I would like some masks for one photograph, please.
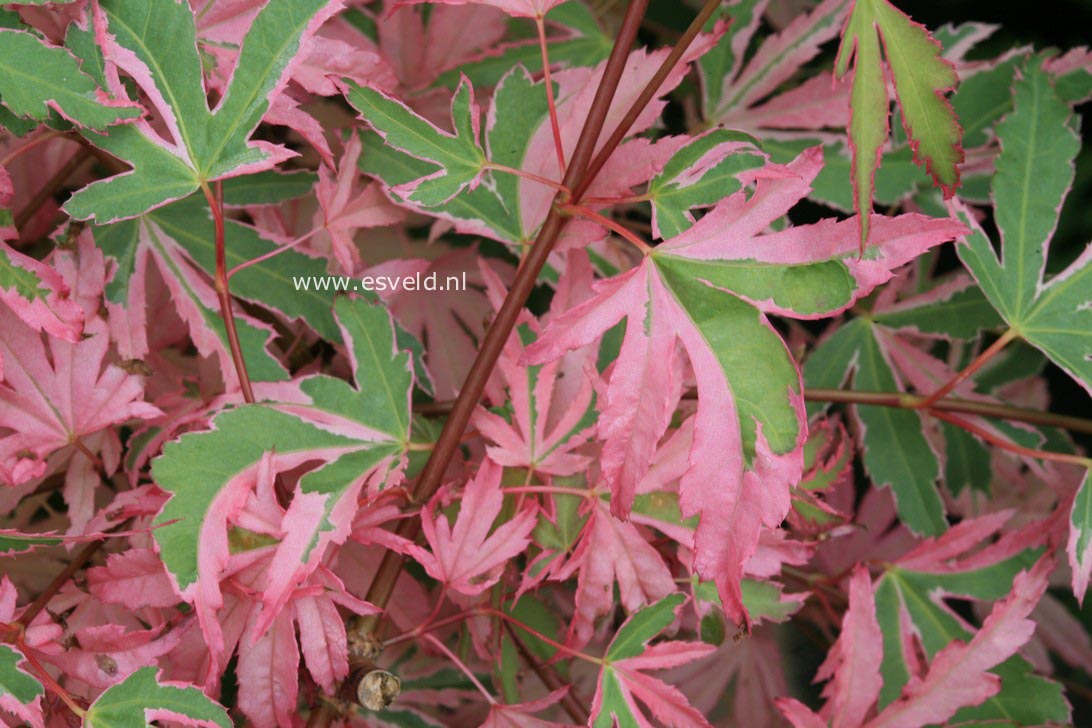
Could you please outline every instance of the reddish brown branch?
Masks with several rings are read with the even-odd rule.
[[[69,178],[91,159],[92,153],[85,148],[79,148],[73,156],[54,173],[23,208],[14,215],[14,225],[17,229],[21,229],[41,208],[46,202],[54,197],[62,188]]]
[[[505,629],[524,662],[529,666],[551,693],[565,688],[566,684],[557,673],[552,665],[539,663],[529,649],[509,622],[505,621],[503,623]],[[575,723],[579,725],[587,724],[589,717],[587,703],[576,695],[574,687],[570,686],[561,700],[561,706]]]
[[[709,19],[720,5],[720,0],[707,0],[688,28],[675,44],[670,52],[604,144],[599,153],[589,165],[582,181],[574,189],[574,201],[579,201],[590,186],[610,156],[629,132],[632,126],[651,100],[655,97],[664,81],[676,66]]]
[[[487,381],[541,271],[568,219],[558,211],[558,206],[579,200],[577,193],[569,200],[564,193],[559,193],[527,256],[522,262],[515,279],[499,311],[484,335],[479,351],[412,494],[412,502],[420,503],[430,498],[439,487],[443,474],[455,453]],[[589,183],[584,176],[624,70],[626,62],[649,0],[633,0],[629,5],[562,183],[562,187],[587,189]],[[402,569],[403,556],[388,549],[369,588],[366,600],[384,610]],[[396,533],[403,538],[415,539],[420,527],[419,519],[406,519],[400,523]],[[361,618],[357,628],[366,633],[375,634],[381,614]]]
[[[929,410],[960,413],[1059,428],[1092,435],[1092,420],[1059,414],[986,402],[952,398],[944,398],[930,405]],[[922,404],[926,398],[912,394],[833,389],[808,388],[804,392],[805,401],[873,405],[909,409],[922,409]]]
[[[97,540],[89,543],[79,550],[67,565],[37,597],[27,608],[19,618],[18,623],[24,627],[28,626],[46,606],[53,597],[93,556],[104,544],[105,540]]]

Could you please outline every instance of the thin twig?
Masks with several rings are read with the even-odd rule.
[[[579,201],[592,183],[613,152],[629,132],[632,126],[648,104],[655,96],[666,78],[678,64],[693,41],[700,32],[708,20],[721,4],[720,0],[706,0],[702,8],[659,67],[602,147],[599,153],[589,165],[581,184],[574,188],[574,201]]]
[[[954,398],[945,398],[933,404],[930,410],[959,413],[1057,428],[1092,435],[1092,420],[1061,414],[999,404]],[[804,399],[811,402],[868,405],[907,409],[921,409],[922,396],[895,392],[881,392],[840,389],[809,388],[804,390]],[[414,404],[414,412],[426,416],[442,416],[450,412],[454,402],[448,400],[439,402]],[[696,392],[690,391],[683,398],[695,399]]]
[[[88,543],[81,549],[76,554],[66,566],[36,598],[16,621],[25,628],[44,610],[48,603],[56,594],[93,556],[104,544],[106,540],[97,540]]]
[[[539,663],[529,649],[516,632],[513,626],[508,621],[502,621],[505,629],[524,662],[529,666],[551,693],[563,689],[566,685],[556,671],[552,665]],[[582,701],[575,693],[575,686],[569,685],[569,690],[562,696],[561,705],[568,715],[576,724],[583,725],[587,724],[589,717],[589,712],[586,706],[586,701]]]
[[[488,169],[506,173],[544,185],[562,193],[569,194],[571,191],[558,182],[539,175],[505,165],[489,161],[484,165]]]
[[[633,245],[644,255],[652,253],[652,248],[634,233],[619,223],[581,205],[571,204],[562,207],[563,211],[586,219],[606,227],[617,235]]]
[[[61,189],[71,176],[81,168],[91,157],[91,152],[82,147],[74,153],[70,159],[55,172],[24,207],[15,214],[13,223],[16,229],[21,229],[41,208],[50,199]]]
[[[259,264],[295,247],[309,239],[324,228],[317,227],[284,245],[279,246],[268,252],[254,258],[241,262],[227,272],[227,277],[229,281],[233,276],[249,267]]]
[[[1092,435],[1092,420],[1050,412],[957,398],[945,398],[934,403],[929,409],[933,411],[952,412],[1058,428]],[[834,389],[809,388],[804,390],[805,401],[873,405],[909,409],[922,409],[922,403],[926,398],[921,396],[894,392],[881,392]]]
[[[1016,333],[1010,328],[978,356],[966,367],[956,374],[947,382],[927,397],[918,407],[925,409],[931,408],[937,402],[953,391],[995,356],[1009,343],[1016,338]]]
[[[1024,447],[1007,441],[972,423],[958,416],[933,410],[932,414],[937,418],[960,427],[1003,450],[1025,457],[1059,462],[1092,469],[1092,458],[1066,453],[1061,453]]]
[[[564,176],[566,172],[566,164],[554,94],[544,20],[541,16],[535,19],[543,66],[544,82],[548,109],[560,174]]]

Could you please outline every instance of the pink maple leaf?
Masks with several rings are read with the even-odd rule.
[[[513,704],[492,703],[488,715],[480,728],[572,728],[571,724],[562,724],[534,717],[533,713],[537,713],[558,702],[565,694],[568,688],[562,688],[538,699],[521,703]]]
[[[320,231],[308,246],[321,252],[332,253],[344,273],[357,274],[360,264],[360,253],[353,239],[354,232],[362,228],[390,225],[404,220],[405,214],[383,196],[377,183],[369,183],[361,179],[361,173],[357,165],[362,149],[358,134],[350,134],[336,173],[324,166],[319,168],[319,179],[315,191],[319,206],[314,216],[313,227]]]
[[[4,362],[4,382],[0,387],[0,427],[7,431],[0,441],[0,479],[13,485],[43,474],[46,457],[102,430],[137,418],[150,419],[162,414],[158,408],[143,401],[143,380],[109,361],[110,339],[105,321],[94,315],[101,297],[104,273],[103,259],[89,235],[83,235],[76,253],[65,252],[57,261],[66,275],[65,286],[73,291],[72,303],[83,302],[88,308],[83,340],[74,343],[54,337],[44,338],[7,308],[0,306],[0,357]]]
[[[322,566],[304,578],[293,592],[286,605],[266,629],[258,629],[264,613],[253,602],[245,626],[240,624],[234,636],[239,642],[240,708],[255,725],[288,727],[296,725],[293,719],[299,688],[300,657],[315,681],[328,692],[333,692],[336,683],[346,677],[349,671],[345,620],[338,610],[338,604],[355,614],[375,614],[375,609],[366,603],[349,595],[339,578]],[[240,571],[235,580],[248,588],[257,588],[270,578],[275,565],[266,553]]]
[[[597,497],[592,503],[591,514],[571,557],[554,577],[562,581],[576,573],[575,611],[569,632],[569,640],[576,645],[586,644],[592,639],[596,618],[612,612],[615,606],[614,585],[617,581],[621,604],[629,613],[679,590],[660,553],[648,542],[635,525],[615,518]]]
[[[497,582],[506,563],[524,551],[530,543],[529,536],[536,523],[534,504],[530,504],[490,533],[491,528],[502,507],[504,498],[500,485],[503,468],[485,458],[476,476],[467,483],[454,526],[450,525],[445,517],[435,515],[436,499],[422,511],[422,527],[431,551],[413,545],[411,552],[431,576],[460,593],[471,596],[479,594]]]
[[[870,576],[866,567],[858,566],[850,577],[849,588],[849,607],[843,620],[841,635],[817,673],[816,680],[833,679],[827,685],[823,693],[828,699],[823,711],[824,718],[830,721],[831,728],[852,728],[861,724],[882,688],[883,680],[880,670],[883,656],[883,637],[876,615],[875,597]]]
[[[495,370],[505,385],[503,397],[496,402],[499,407],[511,402],[510,420],[481,407],[475,414],[474,426],[492,445],[487,446],[488,457],[506,467],[529,468],[548,475],[568,476],[586,470],[591,458],[572,452],[591,437],[594,396],[593,382],[587,371],[593,366],[595,351],[590,347],[567,357],[530,369],[518,365],[524,349],[520,342],[521,332],[537,335],[541,329],[536,321],[526,312],[519,321],[520,330],[509,337]],[[493,307],[499,309],[507,291],[497,275],[483,262],[481,269]],[[551,308],[556,314],[569,298],[571,284],[580,274],[563,276]],[[585,255],[573,253],[570,258],[584,263],[589,280],[592,272]]]
[[[376,277],[387,276],[389,281],[398,282],[399,288],[390,287],[376,292],[389,307],[397,321],[426,346],[426,365],[432,375],[436,398],[453,398],[464,380],[477,352],[476,340],[484,334],[484,325],[491,312],[490,304],[480,290],[482,281],[477,269],[475,249],[461,249],[445,253],[431,261],[412,259],[393,260],[368,268],[364,274]],[[422,281],[435,274],[439,283],[459,283],[424,295],[401,288],[400,277],[420,274]]]
[[[134,611],[146,607],[172,607],[180,601],[172,586],[162,562],[152,549],[135,548],[119,553],[111,554],[107,559],[106,566],[94,567],[87,572],[88,588],[92,595],[104,602],[123,605]]]

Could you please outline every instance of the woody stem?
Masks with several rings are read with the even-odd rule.
[[[431,497],[439,487],[442,476],[455,452],[488,379],[549,255],[568,220],[558,209],[560,205],[580,200],[577,193],[570,200],[565,193],[559,193],[527,256],[523,260],[503,304],[483,337],[480,349],[447,419],[439,437],[411,495],[411,503],[420,503]],[[629,5],[577,144],[561,184],[571,190],[579,183],[586,189],[585,173],[625,67],[625,63],[649,0],[633,0]],[[384,610],[402,569],[403,556],[389,549],[385,554],[366,595],[366,600]],[[419,519],[404,519],[395,531],[402,538],[415,539],[420,527]],[[368,615],[359,619],[357,630],[375,636],[381,615]]]

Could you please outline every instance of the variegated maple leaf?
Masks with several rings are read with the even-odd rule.
[[[595,298],[552,320],[543,336],[526,349],[526,363],[543,363],[594,341],[621,320],[628,319],[619,357],[612,372],[599,425],[603,475],[613,492],[612,511],[621,517],[628,515],[637,485],[649,468],[656,444],[667,429],[680,389],[674,365],[677,340],[689,358],[697,384],[699,401],[689,467],[679,486],[683,517],[702,516],[696,534],[695,568],[702,577],[716,580],[727,612],[738,621],[747,620],[738,592],[743,565],[754,551],[762,525],[778,526],[789,508],[789,490],[803,471],[800,447],[806,434],[799,369],[766,317],[768,313],[806,319],[835,315],[891,277],[893,270],[931,248],[963,234],[965,228],[957,222],[911,214],[894,218],[874,217],[874,236],[863,258],[855,257],[854,221],[827,221],[765,234],[764,230],[805,196],[822,165],[822,150],[814,147],[787,166],[770,164],[756,173],[758,184],[750,199],[743,190],[727,198],[688,230],[658,246],[638,267],[602,282]]]
[[[592,703],[589,724],[595,728],[609,728],[614,725],[648,725],[647,721],[637,704],[642,702],[660,723],[671,726],[690,726],[707,728],[711,725],[702,714],[689,704],[685,696],[675,687],[645,673],[649,670],[661,670],[679,666],[709,655],[716,649],[711,645],[697,642],[665,641],[648,644],[676,619],[676,613],[686,598],[682,595],[674,595],[661,600],[632,615],[618,630],[607,649],[600,672],[595,696]]]
[[[249,139],[275,97],[281,92],[290,74],[303,60],[301,46],[325,20],[342,8],[343,0],[272,0],[257,13],[249,29],[233,73],[219,103],[210,109],[197,44],[196,19],[189,3],[172,0],[106,0],[93,6],[94,41],[83,48],[96,57],[85,59],[85,67],[99,66],[108,88],[124,99],[128,96],[119,74],[125,73],[139,84],[161,125],[142,119],[106,134],[83,131],[88,141],[134,166],[132,170],[94,183],[73,194],[64,208],[73,218],[109,222],[132,217],[190,194],[209,182],[268,169],[295,154],[284,147]]]
[[[996,714],[996,707],[984,703],[1007,688],[1008,700],[1019,699],[1020,688],[1014,684],[1021,675],[1020,660],[1009,660],[1033,635],[1037,624],[1028,617],[1047,589],[1048,578],[1055,565],[1053,558],[1046,555],[1030,568],[1015,575],[1010,594],[995,604],[982,626],[967,642],[956,638],[936,652],[923,675],[912,675],[896,701],[888,702],[881,694],[887,674],[885,649],[914,640],[912,633],[884,636],[877,618],[877,603],[871,580],[862,566],[852,577],[850,609],[846,616],[841,637],[817,676],[818,680],[833,677],[823,694],[829,699],[819,716],[791,697],[778,700],[779,707],[796,728],[853,727],[876,728],[903,728],[946,723],[958,714],[970,719],[969,709],[979,705],[986,715]],[[1020,724],[1019,712],[1001,707],[1001,714]],[[888,613],[892,606],[885,602],[882,607],[888,620],[899,617]],[[879,698],[881,707],[876,715],[873,706]],[[922,608],[910,607],[911,614]]]
[[[556,190],[536,179],[512,175],[495,164],[559,182],[564,175],[559,166],[543,81],[536,81],[521,67],[505,74],[496,87],[484,120],[470,102],[473,96],[469,82],[462,80],[451,102],[456,138],[408,108],[407,103],[377,89],[348,84],[347,98],[376,133],[365,136],[364,170],[381,180],[393,201],[453,223],[458,232],[482,235],[519,247],[531,243],[549,212]],[[628,195],[633,187],[647,183],[686,139],[671,137],[655,143],[641,138],[626,140],[611,156],[587,192],[586,198],[607,199]],[[567,159],[572,155],[605,64],[593,68],[568,68],[555,74],[557,116],[562,149]],[[632,52],[607,114],[605,129],[617,125],[666,57],[668,49],[640,50]],[[633,136],[647,129],[667,104],[663,98],[682,81],[690,64],[713,46],[720,33],[706,33],[696,40],[658,88],[657,96],[635,120],[629,132]],[[559,249],[584,246],[605,236],[601,225],[577,218],[568,224],[559,242]]]
[[[494,7],[512,16],[542,19],[550,9],[562,3],[565,0],[399,0],[396,6],[421,4],[426,2],[435,4],[452,5],[479,4]]]
[[[703,115],[707,122],[762,135],[763,139],[783,135],[786,130],[811,130],[815,135],[822,129],[843,127],[848,120],[848,84],[837,84],[830,73],[819,73],[787,91],[782,90],[820,51],[822,45],[837,36],[843,25],[846,9],[845,0],[826,0],[807,13],[801,13],[783,30],[764,39],[752,56],[744,58],[761,24],[769,0],[741,0],[724,8],[724,16],[731,24],[715,48],[700,59],[697,65],[702,81]]]

